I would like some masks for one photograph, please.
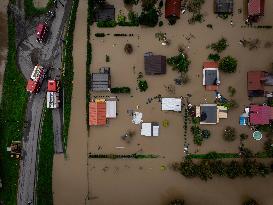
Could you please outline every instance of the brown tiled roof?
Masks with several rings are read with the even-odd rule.
[[[156,55],[152,55],[148,56],[144,56],[145,72],[148,75],[165,74],[166,72],[166,56]]]

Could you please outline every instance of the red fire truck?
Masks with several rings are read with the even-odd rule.
[[[45,69],[40,65],[36,65],[34,68],[34,69],[29,80],[28,79],[27,87],[27,91],[31,93],[35,93],[39,92],[39,90],[45,77]]]

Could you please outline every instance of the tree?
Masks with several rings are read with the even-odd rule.
[[[220,58],[219,54],[215,53],[217,54],[209,54],[208,59],[208,60],[219,61],[220,59]]]
[[[205,129],[203,130],[202,130],[201,134],[202,138],[207,139],[211,136],[211,134],[209,130]]]
[[[221,39],[216,42],[217,43],[213,43],[209,45],[208,44],[208,48],[210,48],[216,52],[219,53],[223,52],[228,46],[228,44],[226,38],[221,38]]]
[[[202,133],[201,129],[197,126],[196,125],[191,127],[191,131],[194,137],[193,142],[194,140],[194,144],[201,145],[203,141]]]
[[[245,200],[242,205],[259,205],[257,201],[251,198],[246,200]]]
[[[213,174],[212,169],[211,169],[209,160],[202,160],[198,168],[199,168],[198,171],[198,175],[200,178],[201,179],[207,181],[208,179],[212,179],[213,178]]]
[[[154,7],[152,8],[151,9],[142,11],[140,16],[139,18],[139,22],[141,25],[145,25],[151,27],[155,27],[157,25],[158,21],[158,13],[157,11]]]
[[[124,4],[129,5],[137,5],[139,0],[123,0]]]
[[[133,52],[133,48],[131,44],[127,43],[124,48],[125,53],[127,54],[131,54]]]
[[[145,92],[148,88],[148,84],[146,80],[139,80],[138,83],[138,87],[140,90],[140,92]]]
[[[235,95],[236,91],[236,89],[231,86],[228,87],[229,96],[232,97]]]
[[[180,53],[176,56],[174,56],[172,57],[167,59],[167,63],[172,66],[173,70],[177,70],[177,71],[182,73],[186,73],[188,72],[188,68],[191,62],[188,59],[187,55],[181,52],[178,52]]]
[[[184,205],[184,203],[185,205],[184,200],[176,199],[174,200],[173,200],[168,204],[171,205]]]
[[[224,161],[218,160],[214,160],[209,163],[211,163],[211,167],[213,174],[217,174],[219,176],[225,176],[226,174],[226,165],[222,162]]]
[[[142,0],[142,7],[144,11],[147,11],[153,8],[154,8],[154,7],[157,2],[157,0]]]
[[[224,131],[224,132],[223,136],[225,140],[230,142],[235,140],[236,138],[235,128],[228,126]]]
[[[187,8],[189,12],[198,13],[201,9],[202,4],[206,3],[205,2],[205,0],[190,0],[187,5]]]
[[[179,168],[181,174],[186,177],[191,177],[189,178],[195,177],[197,176],[198,166],[191,161],[193,160],[187,159],[185,161],[181,162],[180,166],[180,170]]]
[[[223,58],[220,61],[219,65],[219,69],[223,71],[224,72],[230,73],[234,73],[236,71],[237,67],[237,60],[234,58],[230,56],[227,56]]]
[[[247,139],[248,137],[248,135],[244,133],[241,133],[240,136],[240,138],[242,141]]]
[[[229,178],[233,179],[239,176],[240,176],[241,172],[241,167],[239,163],[240,162],[235,161],[231,161],[227,166],[226,173]]]

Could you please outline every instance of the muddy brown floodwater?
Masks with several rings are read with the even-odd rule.
[[[91,28],[92,58],[91,72],[97,72],[100,67],[107,66],[111,67],[112,87],[127,86],[131,88],[131,95],[118,95],[117,110],[118,114],[117,119],[111,119],[105,127],[90,127],[87,151],[84,137],[86,136],[85,121],[85,98],[83,97],[85,89],[85,40],[86,22],[83,16],[86,15],[86,1],[80,1],[76,24],[74,44],[74,52],[75,74],[72,107],[72,117],[68,149],[69,161],[55,158],[54,167],[54,196],[55,204],[83,204],[81,197],[89,191],[89,201],[85,204],[100,205],[110,204],[117,205],[143,205],[150,204],[154,205],[165,204],[168,200],[178,197],[183,197],[189,205],[239,205],[246,196],[252,196],[265,205],[273,205],[272,193],[273,177],[231,180],[217,177],[207,182],[196,179],[188,179],[169,169],[169,165],[175,161],[182,160],[184,140],[183,119],[182,114],[170,112],[162,112],[160,104],[156,101],[146,104],[147,98],[159,95],[170,97],[163,85],[175,84],[173,80],[178,74],[167,66],[167,74],[158,76],[143,76],[148,81],[149,89],[144,93],[140,93],[136,88],[136,80],[138,72],[144,72],[144,63],[143,54],[149,51],[169,57],[177,54],[178,45],[183,45],[191,61],[189,73],[190,82],[184,86],[176,86],[176,97],[184,96],[188,93],[192,94],[191,103],[197,105],[201,103],[212,103],[215,98],[214,93],[205,91],[202,85],[202,64],[212,51],[205,49],[207,45],[223,37],[227,38],[229,46],[220,56],[232,55],[238,59],[238,71],[234,74],[228,74],[220,73],[221,84],[220,91],[224,96],[228,98],[228,85],[237,89],[234,99],[240,104],[239,108],[232,110],[228,113],[228,119],[220,120],[219,125],[199,126],[208,129],[212,132],[212,136],[199,147],[194,146],[192,136],[188,136],[190,152],[206,153],[210,151],[229,152],[238,152],[239,138],[231,143],[225,142],[222,137],[222,133],[225,127],[229,125],[235,127],[238,134],[243,133],[252,134],[248,128],[239,126],[239,118],[244,106],[250,103],[247,96],[246,81],[246,73],[250,70],[270,70],[273,59],[273,48],[264,48],[264,42],[272,41],[273,29],[241,28],[244,24],[244,13],[238,13],[238,9],[243,8],[243,0],[235,1],[234,15],[232,19],[234,26],[230,25],[231,16],[225,21],[213,15],[213,1],[207,1],[202,9],[206,20],[202,24],[188,25],[189,13],[183,14],[174,26],[169,26],[163,15],[161,19],[165,24],[161,27],[149,28],[133,27],[97,28],[94,24]],[[117,154],[134,153],[141,150],[145,153],[160,154],[159,159],[126,160],[88,159],[88,188],[82,183],[86,169],[86,151],[96,153],[113,153]],[[160,137],[150,137],[140,136],[140,126],[131,124],[131,117],[126,113],[128,109],[138,110],[136,105],[140,105],[138,111],[142,112],[144,122],[156,121],[160,123]],[[273,25],[273,1],[266,1],[265,16],[260,20],[259,25]],[[258,38],[262,42],[259,49],[250,51],[240,45],[239,41],[244,38]],[[154,36],[159,31],[166,33],[171,42],[168,47],[163,47]],[[254,151],[262,151],[263,141],[257,142],[250,137],[245,144]],[[129,145],[121,140],[121,136],[129,129],[135,131],[136,135]],[[108,0],[109,3],[114,3],[116,8],[116,16],[121,9],[126,15],[128,10],[124,8],[123,1]],[[132,44],[134,50],[131,55],[125,55],[124,46],[127,42]],[[114,37],[114,33],[134,34],[134,37]],[[93,35],[98,32],[110,34],[103,38],[98,38]],[[167,129],[163,127],[161,122],[166,119],[171,123]],[[108,93],[92,93],[93,96],[114,96]],[[140,4],[132,9],[140,13]],[[213,30],[207,28],[207,24],[213,24]],[[265,99],[255,99],[251,102],[261,102]],[[164,172],[161,168],[162,164],[168,168]],[[110,62],[105,61],[106,55],[110,56]],[[115,147],[125,147],[119,150]],[[191,33],[194,37],[189,40]],[[83,175],[79,179],[79,172]]]

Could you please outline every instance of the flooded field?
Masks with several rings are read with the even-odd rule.
[[[80,21],[86,13],[85,1],[80,1],[75,32],[75,51],[74,59],[75,67],[74,92],[68,153],[70,160],[63,162],[55,161],[55,167],[58,173],[54,179],[55,204],[74,204],[80,195],[88,192],[89,200],[86,204],[95,205],[114,204],[127,205],[165,204],[168,200],[178,197],[184,198],[189,205],[239,205],[246,195],[252,196],[265,205],[273,204],[272,192],[273,177],[248,179],[240,179],[232,180],[224,178],[215,178],[207,183],[197,179],[187,179],[169,169],[169,165],[175,161],[181,160],[184,155],[183,118],[182,113],[162,112],[160,103],[155,100],[150,103],[146,104],[148,98],[154,97],[160,94],[164,97],[173,97],[165,90],[164,85],[174,84],[174,80],[179,74],[168,66],[166,75],[156,76],[143,76],[148,83],[149,89],[143,93],[136,90],[138,72],[144,72],[144,53],[149,52],[170,57],[178,53],[178,46],[183,45],[191,61],[189,72],[190,82],[184,86],[176,86],[176,97],[185,96],[191,94],[190,102],[195,105],[202,103],[213,103],[215,96],[213,92],[206,91],[202,85],[202,64],[213,51],[206,49],[207,45],[218,40],[222,37],[227,38],[229,46],[220,56],[230,55],[238,59],[238,66],[236,74],[228,74],[220,73],[220,92],[228,98],[228,87],[233,86],[237,91],[234,98],[241,105],[228,113],[228,119],[222,120],[216,125],[199,127],[209,129],[212,133],[211,138],[203,142],[202,146],[198,148],[193,144],[192,136],[188,136],[189,148],[190,152],[206,153],[210,151],[229,152],[238,152],[239,136],[235,142],[229,143],[224,141],[222,135],[223,130],[229,125],[236,128],[237,134],[243,133],[252,134],[248,128],[239,126],[239,117],[243,110],[244,106],[250,103],[247,96],[246,72],[250,70],[271,70],[273,48],[264,48],[264,42],[272,41],[273,29],[240,28],[244,25],[244,13],[239,14],[237,9],[243,9],[243,0],[235,1],[234,15],[232,19],[233,27],[230,23],[231,18],[224,20],[216,17],[213,13],[213,1],[207,1],[201,10],[205,15],[205,21],[201,24],[189,25],[187,21],[190,14],[181,15],[181,19],[173,26],[169,26],[163,15],[161,19],[164,23],[163,27],[148,28],[134,27],[97,28],[94,24],[91,28],[92,58],[91,72],[97,72],[100,67],[111,67],[112,87],[118,87],[127,86],[131,88],[131,95],[122,94],[118,95],[117,110],[117,119],[110,119],[106,126],[90,128],[89,138],[85,138],[85,100],[83,96],[85,91],[85,34],[86,24],[84,20]],[[87,168],[85,151],[95,153],[108,153],[123,154],[140,153],[161,155],[159,159],[123,160],[89,159]],[[132,119],[127,110],[142,112],[144,122],[160,122],[160,137],[148,137],[140,136],[140,126],[132,124]],[[266,1],[265,16],[260,20],[259,25],[273,25],[273,2]],[[258,38],[261,42],[260,48],[250,51],[238,43],[243,39]],[[163,47],[155,37],[155,33],[160,31],[166,33],[171,42],[168,47]],[[245,144],[254,151],[262,150],[263,141],[257,142],[250,137]],[[78,178],[77,168],[85,173],[88,167],[88,190]],[[137,132],[130,144],[125,142],[121,138],[129,130]],[[127,14],[122,1],[108,0],[116,6],[116,17],[120,9]],[[134,52],[130,55],[125,54],[124,49],[125,43],[132,43]],[[106,92],[92,93],[92,97],[101,96],[116,96]],[[114,37],[115,33],[135,34],[131,37]],[[105,38],[98,38],[93,35],[98,32],[108,34]],[[164,128],[161,122],[166,119],[170,122],[169,127]],[[79,153],[76,160],[72,160],[74,153]],[[207,28],[207,24],[213,24],[213,30]],[[261,102],[265,99],[255,99],[251,102]],[[110,62],[106,62],[106,55],[110,56]],[[162,165],[167,166],[167,170],[161,170]],[[139,6],[132,10],[140,11]],[[65,166],[59,165],[63,163],[69,165]],[[81,199],[77,204],[83,204]],[[74,186],[72,189],[68,184]]]
[[[41,8],[46,7],[46,6],[48,2],[48,0],[35,0],[33,1],[35,6],[36,7]]]

